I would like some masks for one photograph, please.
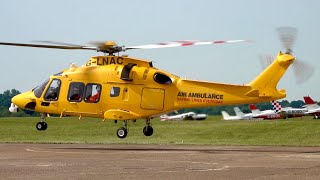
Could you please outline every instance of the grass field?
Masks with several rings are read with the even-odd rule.
[[[157,119],[151,120],[154,130],[154,134],[149,137],[143,135],[142,130],[145,125],[145,120],[139,120],[135,123],[129,123],[129,129],[128,136],[124,139],[119,139],[116,134],[117,129],[122,125],[122,121],[116,124],[112,121],[108,121],[102,122],[101,119],[83,118],[80,120],[77,118],[47,118],[48,128],[45,132],[36,130],[35,125],[39,120],[39,118],[0,118],[0,143],[86,143],[109,144],[202,144],[225,145],[261,145],[284,146],[320,146],[320,120],[315,120],[311,117],[297,118],[284,120],[270,121],[223,121],[220,116],[212,116],[203,121],[180,121],[162,122]]]

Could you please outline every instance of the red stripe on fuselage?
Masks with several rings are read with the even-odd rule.
[[[281,119],[284,117],[280,114],[273,114],[271,115],[266,115],[256,116],[253,118],[257,118],[270,119]]]

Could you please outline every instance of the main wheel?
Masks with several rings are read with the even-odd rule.
[[[42,122],[43,126],[42,125],[42,130],[46,130],[48,126],[49,125],[45,122]]]
[[[117,132],[117,136],[120,138],[125,138],[126,137],[128,133],[126,128],[124,127],[122,127],[118,129]]]
[[[145,136],[151,136],[153,134],[153,130],[152,126],[146,126],[143,128],[143,132]]]

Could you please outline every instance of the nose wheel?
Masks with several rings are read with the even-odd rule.
[[[46,122],[38,122],[36,125],[36,129],[40,131],[45,130],[46,130],[48,126]]]
[[[123,123],[123,127],[119,128],[117,131],[117,136],[122,139],[126,137],[128,133],[127,128],[128,127],[127,120],[124,120]]]
[[[122,139],[123,138],[125,138],[126,137],[128,133],[126,128],[124,127],[122,127],[118,129],[117,132],[117,136]]]
[[[46,114],[45,113],[41,113],[40,118],[40,123],[39,121],[36,125],[36,129],[39,131],[43,131],[47,129],[48,125],[45,121]]]

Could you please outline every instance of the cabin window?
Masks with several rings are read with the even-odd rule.
[[[89,83],[88,85],[87,83],[85,90],[86,88],[85,93],[85,102],[91,103],[95,103],[99,101],[101,93],[101,86],[102,85],[98,84]]]
[[[58,99],[60,90],[61,82],[59,79],[53,79],[50,85],[47,90],[46,95],[45,93],[44,99],[48,101],[57,101]]]
[[[120,94],[120,87],[112,87],[110,91],[110,97],[118,97]]]
[[[72,82],[71,84],[70,82],[68,96],[68,100],[72,102],[78,102],[82,101],[83,97],[84,85],[84,83],[78,82]]]

